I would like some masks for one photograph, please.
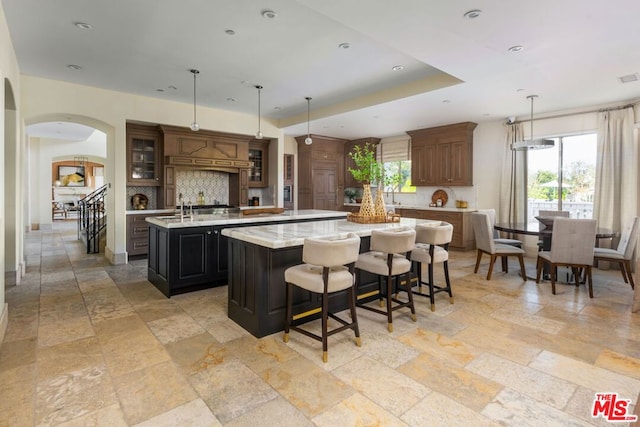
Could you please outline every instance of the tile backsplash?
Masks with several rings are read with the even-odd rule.
[[[157,209],[156,191],[156,187],[138,186],[127,186],[127,210],[133,210],[134,208],[132,204],[132,196],[136,194],[144,194],[148,200],[147,209]]]
[[[177,193],[182,193],[185,205],[189,200],[193,204],[198,204],[198,195],[201,191],[204,192],[204,204],[213,204],[217,201],[218,204],[229,204],[229,174],[224,172],[200,170],[181,170],[176,172],[176,189]],[[178,200],[178,194],[176,194],[176,203]]]

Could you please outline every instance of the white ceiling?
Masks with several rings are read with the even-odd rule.
[[[640,99],[640,81],[622,84],[617,77],[640,73],[640,2],[636,0],[474,0],[364,0],[230,0],[118,0],[98,1],[76,0],[1,0],[22,74],[26,74],[187,103],[193,103],[193,77],[189,69],[198,68],[197,104],[252,114],[257,114],[257,84],[262,85],[262,116],[281,125],[287,135],[295,136],[307,133],[307,96],[311,96],[311,133],[348,138],[396,136],[407,130],[465,121],[492,121],[512,116],[528,116],[531,109],[527,95],[539,94],[534,107],[536,114]],[[465,19],[464,13],[475,8],[483,12],[476,20]],[[278,16],[272,20],[262,16],[264,10],[273,10]],[[89,23],[92,30],[77,29],[75,22]],[[509,46],[523,45],[521,52],[508,52]],[[394,65],[404,65],[403,71],[391,71]],[[340,43],[350,43],[350,49],[339,49]],[[81,65],[81,70],[68,69],[69,64]]]

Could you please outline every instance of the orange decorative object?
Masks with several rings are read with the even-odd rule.
[[[437,205],[437,201],[440,200],[441,202],[441,206],[445,206],[448,200],[448,196],[446,192],[443,190],[437,190],[433,193],[432,198],[432,203]]]

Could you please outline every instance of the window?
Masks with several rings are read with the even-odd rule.
[[[593,134],[577,135],[552,138],[556,143],[552,149],[535,150],[527,152],[527,198],[528,202],[527,211],[527,218],[532,219],[537,216],[539,210],[560,210],[569,211],[572,218],[592,218],[596,160],[597,154],[597,135]]]
[[[410,185],[411,170],[410,149],[410,139],[406,136],[396,137],[383,139],[378,146],[377,153],[377,157],[383,165],[385,174],[384,191],[394,193],[400,192],[405,193],[416,193],[416,187]]]

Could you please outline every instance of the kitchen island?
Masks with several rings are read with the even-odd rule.
[[[360,253],[368,251],[371,231],[402,226],[414,227],[421,223],[440,223],[436,221],[408,218],[401,218],[400,223],[362,224],[341,220],[256,226],[239,228],[227,228],[222,231],[223,235],[229,238],[228,305],[228,316],[256,337],[262,337],[283,330],[285,318],[285,292],[284,271],[291,266],[302,264],[302,250],[305,237],[338,236],[343,237],[351,231],[361,237]],[[295,310],[299,312],[310,310],[319,306],[320,300],[318,295],[296,288],[293,294]],[[358,277],[359,285],[358,294],[378,290],[377,276],[366,272],[361,272]],[[347,300],[344,291],[329,296],[329,303],[333,311],[347,308]]]
[[[275,214],[264,213],[245,215],[241,212],[231,212],[216,214],[195,214],[191,216],[167,216],[145,218],[149,225],[148,268],[148,280],[168,297],[177,294],[219,285],[227,284],[227,272],[228,268],[227,253],[228,249],[227,238],[220,232],[229,227],[242,227],[269,224],[300,223],[345,218],[346,212],[319,210],[296,210]]]

